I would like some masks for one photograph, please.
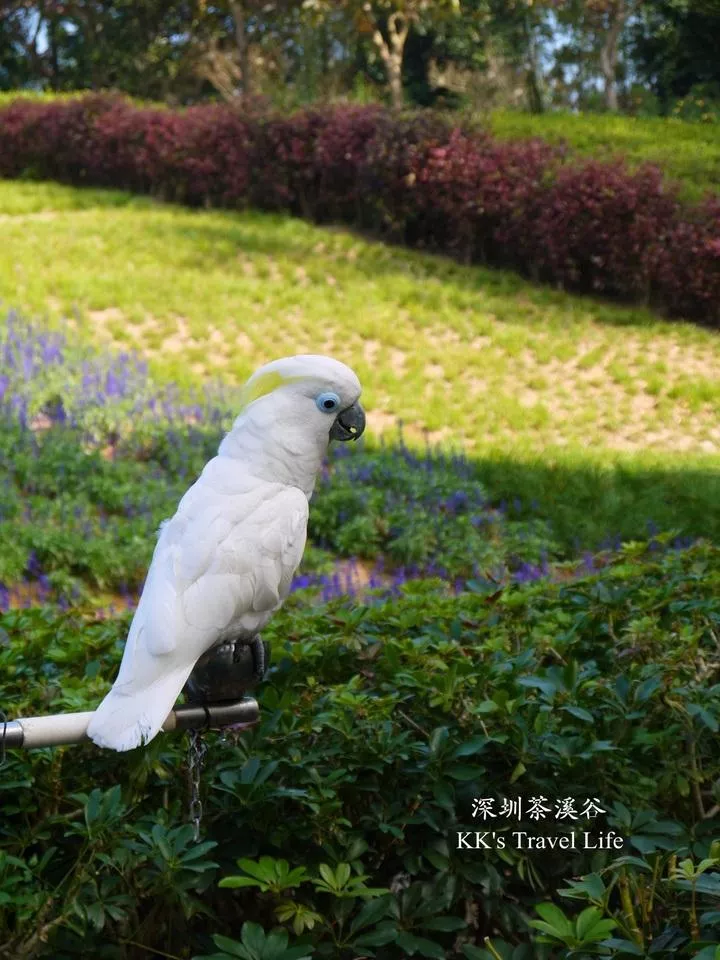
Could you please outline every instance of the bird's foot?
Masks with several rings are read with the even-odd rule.
[[[211,649],[198,660],[185,686],[184,691],[187,701],[193,703],[215,703],[240,699],[246,692],[262,680],[268,668],[270,657],[270,647],[257,636],[248,642],[229,641]]]

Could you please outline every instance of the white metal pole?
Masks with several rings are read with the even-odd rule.
[[[18,719],[4,723],[0,719],[0,749],[19,747],[30,749],[79,743],[87,740],[87,728],[93,711]],[[197,729],[239,725],[243,727],[252,725],[257,722],[259,715],[259,706],[253,698],[248,697],[234,702],[202,705],[190,704],[178,707],[170,713],[162,728],[166,732],[178,730]]]

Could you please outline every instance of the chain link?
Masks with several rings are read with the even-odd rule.
[[[0,767],[4,766],[6,762],[6,746],[7,726],[8,722],[7,717],[4,711],[0,710],[0,724],[2,724],[2,733],[0,736]]]
[[[190,799],[189,808],[189,816],[194,828],[194,841],[199,843],[200,835],[200,828],[203,812],[203,807],[200,795],[201,783],[201,775],[207,749],[201,730],[192,729],[188,732],[189,736],[188,743],[188,774]]]

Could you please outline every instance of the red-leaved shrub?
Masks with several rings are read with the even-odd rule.
[[[699,318],[720,327],[720,197],[708,197],[703,204],[677,218],[666,236],[665,242],[655,249],[653,268],[653,301],[671,315]]]
[[[425,214],[427,222],[436,224],[427,239],[428,244],[459,255],[468,263],[476,261],[527,268],[530,236],[527,228],[536,221],[555,168],[563,153],[538,139],[516,143],[497,143],[486,137],[469,136],[455,129],[444,144],[432,147],[416,168],[416,203]]]
[[[667,189],[659,169],[649,166],[631,174],[622,162],[603,163],[588,162],[581,165],[562,168],[544,194],[534,227],[535,245],[534,259],[541,276],[559,283],[568,289],[582,290],[646,302],[650,301],[652,267],[655,250],[665,244],[678,214],[678,202],[674,192]]]
[[[670,314],[720,326],[720,198],[692,207],[682,204],[655,167],[630,172],[621,162],[571,162],[564,150],[537,139],[503,144],[482,133],[454,128],[448,120],[430,111],[400,116],[378,107],[341,106],[308,109],[286,116],[255,105],[239,110],[226,106],[196,106],[183,111],[133,106],[122,98],[95,94],[81,100],[41,103],[19,100],[0,109],[0,176],[47,178],[71,183],[123,188],[186,204],[284,211],[320,222],[338,222],[372,231],[385,239],[452,255],[463,260],[511,267],[533,277],[566,287],[654,305]]]

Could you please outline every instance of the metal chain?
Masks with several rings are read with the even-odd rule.
[[[201,821],[203,813],[203,805],[200,797],[201,781],[201,773],[207,751],[207,746],[203,738],[201,730],[193,729],[188,731],[189,736],[188,745],[188,773],[190,800],[189,807],[189,817],[194,827],[194,841],[199,843]]]
[[[6,762],[6,744],[7,726],[8,722],[7,717],[4,711],[0,710],[0,722],[2,725],[2,734],[0,737],[0,767],[4,766]]]

